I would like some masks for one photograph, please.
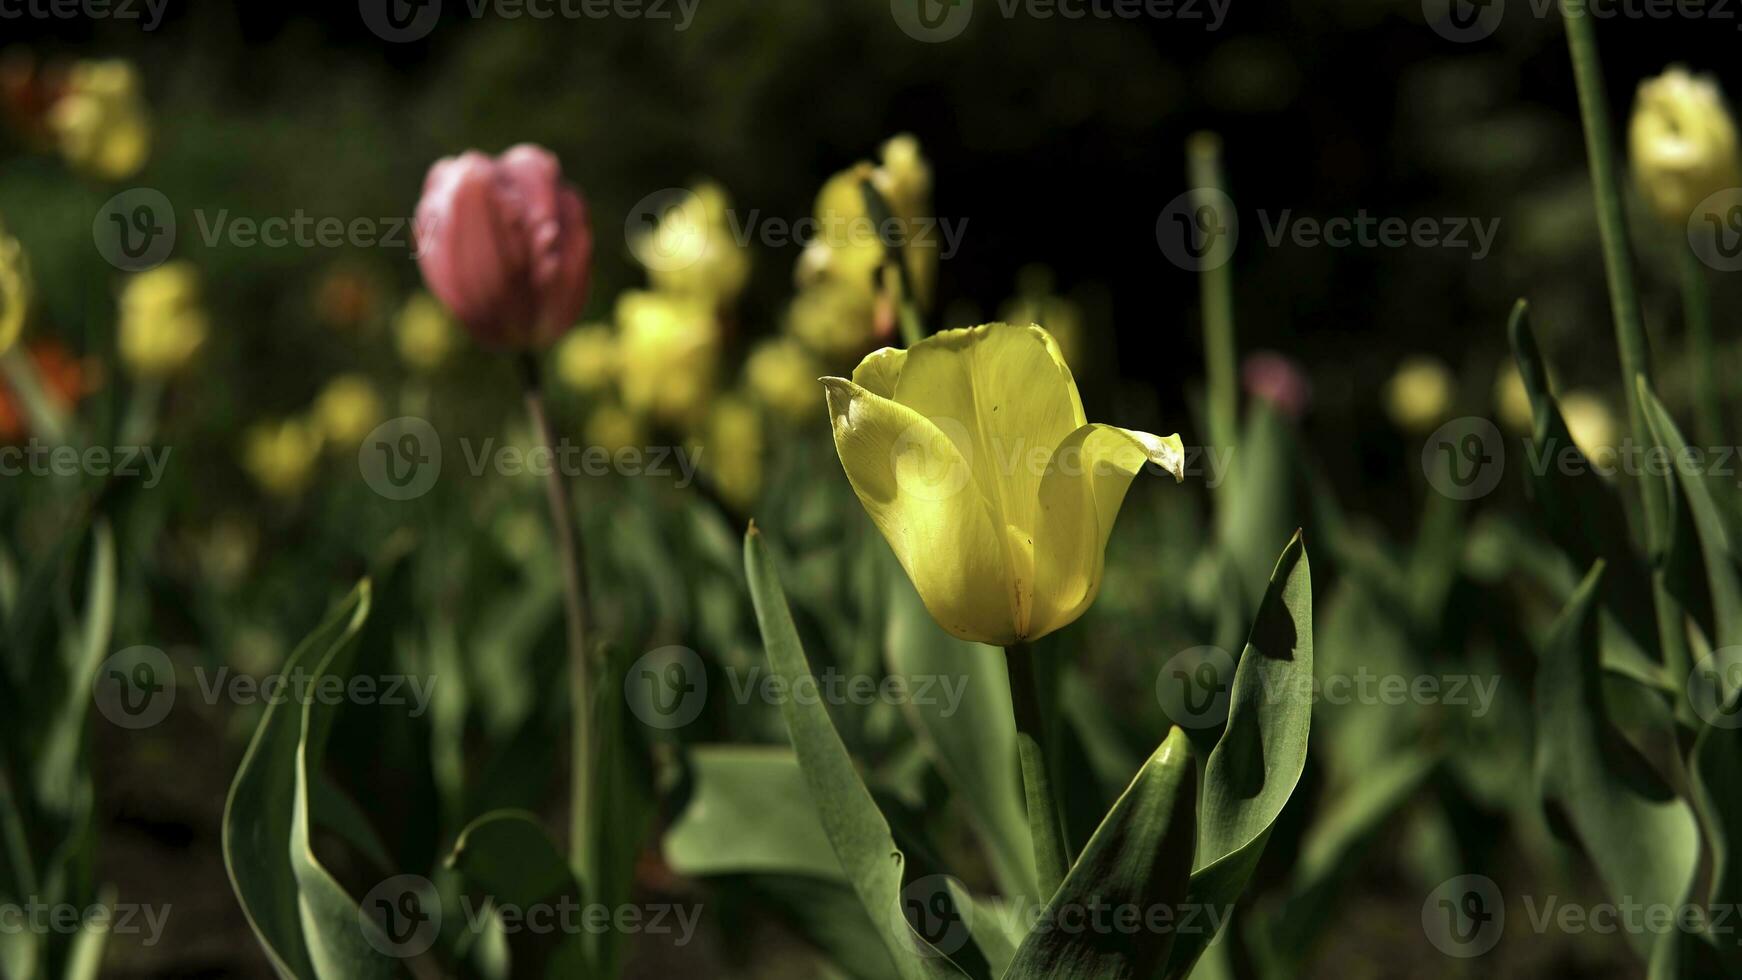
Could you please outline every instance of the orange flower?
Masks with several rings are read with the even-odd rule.
[[[52,340],[38,340],[27,345],[29,354],[46,395],[58,408],[69,412],[85,396],[101,388],[101,373],[95,362],[74,356],[64,345]],[[28,421],[16,397],[4,383],[0,381],[0,442],[18,442],[28,433]]]

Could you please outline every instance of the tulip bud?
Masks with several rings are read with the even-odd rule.
[[[1242,366],[1242,381],[1249,394],[1270,404],[1283,415],[1292,419],[1300,419],[1311,402],[1312,384],[1298,364],[1281,354],[1270,351],[1259,351],[1247,357]]]
[[[21,333],[32,292],[28,266],[21,246],[16,239],[0,230],[0,355],[12,347]]]
[[[1717,84],[1710,76],[1696,76],[1678,66],[1640,85],[1629,132],[1630,151],[1636,179],[1646,199],[1664,222],[1678,227],[1687,222],[1697,206],[1709,196],[1742,183],[1737,156],[1737,133]]]
[[[207,318],[201,304],[198,274],[190,263],[178,261],[149,270],[130,279],[121,294],[118,345],[121,359],[136,376],[162,379],[186,366],[202,345],[207,335]]]
[[[577,190],[563,180],[559,162],[547,149],[523,143],[493,159],[475,150],[439,161],[430,168],[416,213],[419,266],[430,289],[485,347],[513,349],[543,349],[574,324],[587,298],[593,242],[585,204]]]
[[[312,416],[315,426],[330,447],[340,451],[353,451],[382,420],[384,403],[373,385],[364,375],[346,374],[333,379],[315,399]]]
[[[78,62],[71,70],[63,93],[50,112],[50,124],[58,139],[63,157],[74,167],[100,180],[123,180],[135,174],[145,163],[150,149],[150,127],[136,72],[131,64],[120,60]]]
[[[394,329],[397,349],[402,360],[415,370],[425,372],[435,371],[446,359],[454,347],[455,333],[446,310],[428,293],[419,291],[407,300],[395,318]]]
[[[1574,442],[1586,456],[1595,459],[1613,458],[1616,451],[1618,428],[1615,417],[1603,400],[1594,394],[1586,391],[1572,391],[1557,399],[1563,419]]]
[[[720,330],[711,305],[693,298],[654,292],[630,291],[619,297],[617,308],[619,382],[624,405],[632,411],[653,416],[659,422],[683,428],[697,423],[713,395],[720,349]]]
[[[818,421],[824,418],[824,400],[815,382],[822,370],[811,355],[794,339],[781,337],[764,341],[754,349],[745,364],[746,385],[761,403],[787,421],[797,423]]]
[[[762,489],[764,455],[766,450],[761,418],[755,406],[744,398],[729,394],[715,402],[703,427],[699,456],[720,497],[739,511],[747,511],[754,505]]]
[[[581,394],[597,394],[611,385],[618,373],[618,342],[609,324],[586,324],[576,329],[563,339],[556,352],[556,377],[568,387]]]
[[[243,455],[244,466],[259,485],[269,493],[283,497],[295,497],[304,490],[312,474],[322,446],[321,435],[316,426],[305,420],[291,419],[276,423],[261,423],[251,428],[246,436]]]
[[[1408,432],[1417,433],[1427,432],[1444,419],[1451,407],[1455,391],[1455,382],[1449,369],[1440,361],[1431,357],[1417,356],[1405,361],[1387,384],[1385,394],[1387,411],[1394,424]]]

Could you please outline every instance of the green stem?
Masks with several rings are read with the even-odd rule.
[[[1606,274],[1628,408],[1631,435],[1637,446],[1653,445],[1636,388],[1635,377],[1650,377],[1650,355],[1629,255],[1628,232],[1605,91],[1590,12],[1581,0],[1561,0],[1586,142]],[[1668,540],[1666,489],[1660,479],[1648,476],[1641,481],[1647,549],[1655,563]]]
[[[1705,268],[1686,243],[1678,240],[1674,245],[1678,254],[1685,321],[1693,381],[1696,436],[1706,448],[1724,445],[1723,415],[1717,377],[1717,354],[1712,332],[1712,315]]]
[[[0,356],[0,365],[7,383],[18,398],[33,435],[52,446],[65,445],[67,440],[67,426],[65,416],[49,397],[30,356],[21,346],[15,346]]]
[[[1237,437],[1239,404],[1231,263],[1224,262],[1203,272],[1200,278],[1208,393],[1207,404],[1208,434],[1213,445],[1224,451],[1232,447]],[[1220,139],[1214,134],[1200,131],[1188,140],[1188,174],[1197,207],[1217,208],[1225,198],[1225,181],[1222,168]]]
[[[1062,883],[1071,863],[1060,811],[1051,787],[1045,729],[1036,677],[1033,650],[1030,644],[1020,642],[1005,648],[1029,827],[1031,833],[1042,902],[1049,900]]]
[[[589,608],[583,554],[570,514],[572,502],[561,466],[551,466],[546,479],[546,493],[563,579],[563,589],[573,721],[571,773],[571,862],[589,884],[597,879],[590,874],[592,829],[590,792],[592,760],[592,730],[594,714],[592,666],[585,644],[586,615]],[[534,354],[524,353],[518,361],[526,404],[536,438],[554,453],[556,440],[543,396],[538,363]]]

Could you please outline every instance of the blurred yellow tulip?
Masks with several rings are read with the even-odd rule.
[[[1661,220],[1676,227],[1684,225],[1701,202],[1711,195],[1742,184],[1735,127],[1717,82],[1710,76],[1690,74],[1684,67],[1676,66],[1640,85],[1629,130],[1630,156],[1636,179],[1645,197]]]
[[[293,418],[280,421],[257,423],[246,433],[242,464],[259,486],[268,492],[281,497],[294,497],[305,489],[312,474],[322,447],[321,433],[311,421]]]
[[[1019,270],[1017,278],[1017,295],[1006,302],[1000,312],[1002,321],[1015,324],[1038,324],[1048,330],[1058,343],[1067,363],[1081,364],[1084,342],[1083,312],[1075,302],[1055,294],[1052,271],[1043,266],[1031,265]]]
[[[825,388],[837,450],[850,483],[940,626],[959,638],[1003,646],[1039,638],[1074,621],[1091,605],[1101,586],[1105,548],[1131,480],[1149,462],[1183,481],[1184,448],[1177,434],[1165,437],[1087,422],[1073,377],[1052,337],[1042,327],[993,324],[938,333],[905,350],[884,348],[863,359],[851,379],[825,378]]]
[[[401,359],[414,370],[427,372],[436,371],[458,345],[459,333],[444,307],[429,293],[419,290],[408,298],[395,317],[394,328],[396,346]]]
[[[1575,390],[1557,398],[1563,419],[1574,442],[1586,456],[1597,460],[1612,459],[1616,452],[1619,429],[1614,414],[1600,397],[1588,391]]]
[[[556,375],[565,386],[584,394],[594,394],[607,388],[617,376],[619,354],[617,341],[610,324],[584,324],[571,331],[560,341],[556,350]]]
[[[14,345],[21,333],[33,292],[28,263],[20,243],[0,228],[0,355],[4,353]]]
[[[383,402],[372,382],[361,374],[346,374],[333,378],[315,399],[312,416],[316,428],[328,446],[340,451],[354,450],[373,429],[381,423],[384,413]]]
[[[760,402],[786,420],[799,423],[820,419],[823,402],[816,388],[816,379],[822,372],[814,358],[794,339],[782,337],[762,341],[752,352],[745,365],[745,380],[750,391]]]
[[[1533,408],[1521,375],[1513,362],[1509,359],[1502,364],[1496,378],[1493,397],[1500,420],[1504,426],[1515,432],[1530,433],[1534,426]]]
[[[739,296],[750,274],[750,253],[736,238],[729,216],[730,201],[722,186],[705,181],[681,196],[659,218],[657,225],[632,240],[630,249],[646,269],[654,285],[663,291],[701,298],[718,307],[728,305]]]
[[[630,291],[620,296],[616,308],[619,342],[620,389],[625,408],[648,415],[661,422],[683,428],[699,421],[713,393],[720,345],[719,326],[711,304],[694,298],[658,292]]]
[[[710,476],[719,495],[730,505],[740,511],[748,511],[754,504],[762,489],[765,442],[762,420],[756,406],[746,399],[733,394],[718,399],[710,410],[704,429],[698,461]]]
[[[135,175],[147,160],[151,138],[150,126],[136,71],[130,63],[120,60],[80,61],[69,70],[65,91],[51,109],[50,120],[64,158],[76,169],[101,180],[119,181]]]
[[[792,301],[787,313],[786,330],[804,346],[831,364],[851,363],[849,359],[865,352],[875,338],[875,299],[871,294],[831,281],[822,281],[801,288]]]
[[[1450,370],[1439,360],[1424,356],[1415,356],[1406,360],[1387,383],[1385,391],[1386,410],[1393,423],[1407,432],[1418,434],[1427,432],[1443,421],[1451,409],[1456,385]]]
[[[204,345],[208,332],[208,321],[202,303],[199,274],[190,262],[176,261],[133,276],[124,287],[119,302],[118,348],[121,360],[137,377],[164,378],[184,368]]]
[[[602,404],[594,408],[589,415],[584,428],[584,437],[588,446],[600,447],[614,454],[619,450],[632,447],[644,447],[647,443],[645,427],[637,416],[614,404]]]

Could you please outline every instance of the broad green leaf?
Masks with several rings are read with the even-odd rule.
[[[588,850],[575,863],[591,901],[614,908],[630,901],[636,864],[648,836],[656,804],[651,778],[653,767],[643,739],[644,728],[629,715],[623,694],[625,675],[634,661],[622,648],[608,647],[602,651],[603,668],[594,687],[593,732],[589,752],[587,812],[575,821],[576,835]],[[622,949],[629,937],[617,930],[606,930],[593,937],[590,954],[601,976],[617,976]]]
[[[302,718],[295,703],[269,703],[232,784],[223,819],[223,851],[233,889],[272,966],[280,977],[309,980],[318,976],[305,944],[300,890],[292,858],[293,824],[297,816],[302,749]],[[329,614],[326,620],[297,647],[284,665],[287,673],[315,661],[324,661],[354,638],[367,616],[370,591],[365,581]],[[349,928],[359,931],[355,914]]]
[[[1104,980],[1152,977],[1166,960],[1175,938],[1175,922],[1183,932],[1187,892],[1193,858],[1197,774],[1184,730],[1174,727],[1096,831],[1016,953],[1004,977],[1008,980]],[[1098,912],[1117,914],[1133,910],[1144,916],[1163,908],[1175,917],[1159,929],[1146,920],[1136,929],[1119,928],[1112,923],[1083,928],[1084,920]]]
[[[1007,897],[1030,896],[1039,899],[1022,787],[1016,762],[1016,739],[1008,678],[1002,649],[959,640],[938,628],[905,578],[890,587],[886,648],[891,676],[910,678],[909,690],[917,695],[920,683],[929,682],[929,698],[910,697],[904,705],[924,748],[964,805],[988,853],[1000,888]]]
[[[846,879],[828,837],[817,817],[799,760],[788,747],[715,745],[695,747],[689,756],[693,790],[686,806],[663,836],[664,857],[676,873],[697,877],[730,874],[774,874],[811,876],[844,883]]]
[[[1694,870],[1698,840],[1694,817],[1688,806],[1670,792],[1611,724],[1605,706],[1593,603],[1605,570],[1600,560],[1586,577],[1546,639],[1535,684],[1538,719],[1537,774],[1544,799],[1558,809],[1597,868],[1612,898],[1676,906],[1685,894]],[[1629,934],[1642,959],[1650,957],[1653,933]]]
[[[818,699],[784,699],[781,709],[819,817],[841,864],[903,980],[924,980],[962,975],[908,925],[901,906],[905,857],[895,844],[888,825],[861,778],[824,705]],[[794,691],[814,682],[771,557],[759,531],[752,525],[744,540],[747,577],[757,617],[772,669]]]
[[[1310,563],[1298,530],[1280,556],[1235,673],[1226,728],[1206,765],[1198,829],[1197,863],[1186,904],[1199,909],[1231,910],[1260,859],[1273,824],[1288,801],[1304,769],[1312,713],[1313,621]],[[1215,936],[1213,931],[1178,936],[1167,962],[1167,977],[1184,977]]]
[[[510,906],[521,910],[562,899],[583,905],[586,899],[564,856],[535,815],[522,811],[496,810],[477,818],[462,831],[445,863],[459,872],[469,887],[497,907]],[[513,976],[543,976],[597,975],[587,964],[585,944],[578,935],[546,934],[522,929],[506,937]]]

